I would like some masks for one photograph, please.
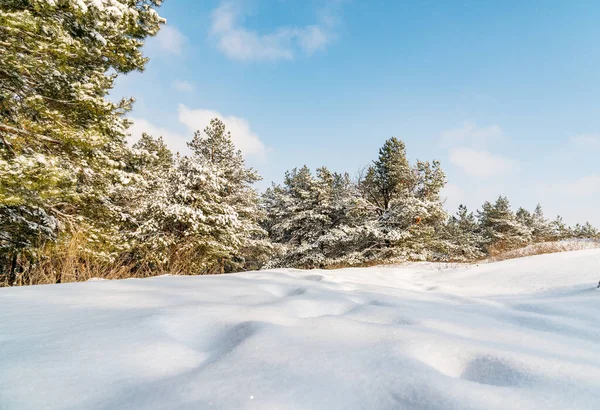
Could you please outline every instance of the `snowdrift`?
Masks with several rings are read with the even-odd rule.
[[[600,277],[600,249],[538,256],[478,266],[422,264],[328,271],[276,270],[207,277],[167,277],[0,289],[0,409],[461,409],[600,409],[600,290],[595,290]]]

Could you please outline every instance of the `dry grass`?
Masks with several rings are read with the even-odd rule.
[[[494,262],[511,259],[519,258],[536,255],[582,250],[600,248],[600,241],[596,240],[566,240],[564,241],[546,242],[538,243],[514,250],[503,252],[490,257],[485,261]]]
[[[161,265],[125,257],[115,260],[107,260],[89,254],[86,234],[81,233],[72,235],[67,242],[40,249],[35,255],[35,262],[31,262],[23,255],[18,262],[19,268],[13,275],[3,274],[0,268],[0,286],[20,286],[50,284],[74,282],[83,282],[93,279],[100,279],[113,280],[131,278],[141,278],[168,274],[173,275],[198,275],[219,273],[219,266],[214,264],[207,268],[202,266],[202,255],[180,249],[173,249],[166,265]]]
[[[94,278],[111,279],[120,279],[132,277],[132,267],[125,264],[112,261],[104,261],[92,257],[87,253],[82,251],[81,241],[86,239],[77,235],[72,237],[70,241],[60,246],[53,246],[42,249],[36,256],[37,262],[32,264],[22,263],[19,270],[15,275],[14,280],[10,285],[15,286],[48,284],[86,281]]]
[[[2,285],[7,286],[23,286],[87,281],[91,279],[122,279],[138,276],[132,265],[121,261],[112,261],[94,257],[84,250],[86,248],[85,243],[87,239],[84,234],[74,234],[67,242],[55,245],[49,245],[37,251],[34,258],[35,262],[30,262],[22,256],[19,264],[19,268],[12,279],[5,275]],[[140,271],[140,276],[147,276]]]
[[[94,279],[105,279],[109,280],[147,277],[167,274],[176,275],[188,275],[194,272],[192,261],[199,256],[174,251],[168,267],[161,268],[145,266],[138,263],[134,264],[127,260],[104,261],[92,257],[87,253],[83,252],[85,237],[76,235],[67,243],[59,247],[50,247],[39,252],[37,263],[24,266],[9,283],[9,277],[0,275],[0,286],[15,286],[49,284],[73,282],[82,282]],[[580,250],[600,248],[600,240],[565,240],[565,241],[537,243],[519,249],[501,252],[485,259],[471,262],[478,263],[494,262],[536,255]],[[378,261],[374,260],[357,265],[361,267],[367,267],[381,265],[396,265],[387,261]],[[348,264],[341,263],[325,267],[325,269],[336,269],[348,267]],[[446,263],[444,267],[458,266],[468,262]],[[198,274],[217,273],[213,270],[194,273]]]
[[[589,239],[589,240],[574,239],[568,240],[537,243],[520,248],[508,251],[502,251],[496,248],[493,252],[493,255],[483,259],[468,261],[435,262],[437,266],[436,269],[441,271],[455,268],[466,265],[496,262],[506,260],[519,258],[536,255],[600,248],[600,240]],[[413,261],[399,261],[395,262],[389,261],[376,260],[352,266],[357,267],[390,266],[402,266]],[[338,269],[351,266],[346,264],[335,264],[337,265],[328,266],[324,269]]]

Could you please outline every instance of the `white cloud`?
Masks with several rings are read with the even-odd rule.
[[[168,25],[164,25],[154,39],[152,39],[152,43],[163,53],[168,54],[180,55],[182,53],[184,46],[188,40],[176,27]]]
[[[475,121],[465,121],[458,127],[443,131],[440,136],[441,141],[449,148],[448,154],[449,162],[458,168],[467,175],[481,181],[486,180],[511,174],[519,168],[517,162],[509,158],[494,153],[489,150],[488,146],[505,138],[502,129],[499,125],[479,126]]]
[[[557,193],[562,195],[566,194],[570,196],[583,197],[592,196],[600,194],[600,174],[591,174],[571,181],[544,185],[542,188],[542,192],[550,192]]]
[[[577,145],[589,148],[600,148],[600,134],[586,134],[582,135],[576,136],[570,138],[570,142]]]
[[[168,129],[156,126],[149,121],[142,118],[131,117],[129,118],[133,123],[128,131],[130,135],[130,142],[134,143],[140,139],[142,133],[146,133],[156,137],[161,136],[172,151],[176,152],[185,153],[189,151],[186,144],[191,138]]]
[[[130,118],[134,123],[129,129],[131,143],[137,141],[141,136],[143,132],[145,132],[156,137],[162,136],[169,148],[175,152],[179,152],[182,154],[190,153],[187,144],[192,138],[195,131],[203,131],[205,127],[209,125],[211,119],[217,118],[225,123],[227,130],[231,132],[232,139],[236,147],[241,150],[245,157],[251,157],[261,161],[266,160],[267,148],[256,133],[252,132],[249,122],[243,118],[232,116],[226,116],[214,110],[202,109],[191,109],[182,104],[178,109],[178,121],[187,128],[187,133],[180,133],[167,128],[163,128],[156,126],[146,119],[140,118]]]
[[[173,82],[173,86],[177,91],[184,92],[191,92],[195,90],[195,86],[193,83],[186,81],[180,80],[176,80],[174,81]]]
[[[320,26],[313,25],[305,28],[300,34],[301,34],[298,39],[300,45],[308,54],[326,47],[331,40],[328,33]]]
[[[488,143],[499,140],[503,138],[503,131],[499,125],[492,125],[485,127],[480,127],[473,121],[466,121],[459,127],[443,131],[441,134],[441,139],[445,144],[452,145],[467,145],[486,146]]]
[[[518,164],[514,161],[508,158],[498,155],[493,154],[488,151],[462,147],[463,148],[454,148],[450,150],[449,159],[452,164],[458,167],[467,174],[472,177],[483,180],[506,175],[512,173],[518,169]]]
[[[333,40],[335,36],[333,30],[336,23],[336,19],[333,14],[333,5],[338,3],[330,0],[327,7],[321,11],[318,23],[302,27],[281,27],[269,33],[261,33],[245,28],[242,23],[245,13],[240,2],[224,1],[212,12],[210,33],[216,38],[218,49],[231,59],[240,61],[283,60],[292,60],[299,49],[309,55],[328,46]]]
[[[249,122],[243,118],[232,116],[225,116],[218,112],[213,110],[203,109],[191,109],[182,104],[178,108],[179,114],[179,121],[183,124],[192,132],[199,130],[203,130],[209,123],[211,119],[217,118],[224,122],[226,127],[231,133],[232,139],[237,148],[241,150],[245,156],[252,156],[259,159],[264,160],[266,155],[266,148],[264,144],[256,134],[251,130]]]

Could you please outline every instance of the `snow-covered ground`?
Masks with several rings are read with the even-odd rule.
[[[508,409],[600,409],[600,291],[595,288],[600,278],[600,249],[574,252],[539,256],[471,267],[427,264],[328,271],[277,270],[208,277],[167,277],[0,289],[0,409]]]

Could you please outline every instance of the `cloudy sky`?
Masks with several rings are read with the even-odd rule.
[[[151,60],[144,73],[134,73],[119,79],[113,96],[135,96],[133,137],[144,131],[163,136],[174,150],[184,152],[194,130],[203,129],[212,117],[222,118],[232,132],[234,141],[265,179],[259,189],[281,180],[285,170],[306,164],[313,168],[323,165],[353,173],[376,157],[379,146],[392,135],[405,141],[411,159],[440,159],[450,181],[444,193],[451,212],[462,202],[473,209],[501,194],[508,196],[514,206],[532,208],[540,201],[549,217],[561,214],[568,223],[589,220],[600,227],[600,2],[551,0],[506,1],[446,0],[166,0],[159,13],[169,20],[159,35],[148,42],[144,50]]]

